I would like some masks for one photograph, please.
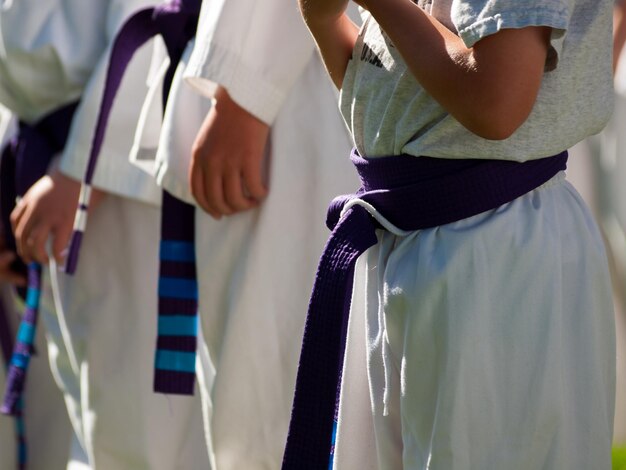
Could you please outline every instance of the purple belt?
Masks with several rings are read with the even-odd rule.
[[[10,225],[10,214],[14,207],[16,196],[22,196],[39,179],[45,175],[53,157],[64,148],[77,103],[71,103],[49,114],[32,126],[21,122],[17,136],[3,151],[0,173],[2,192],[0,199],[0,210],[3,234],[8,249],[15,251],[16,247],[15,241]],[[7,382],[1,412],[15,416],[16,420],[18,455],[18,468],[26,467],[27,453],[23,419],[23,393],[28,365],[33,352],[39,305],[41,274],[41,266],[33,262],[26,268],[20,259],[11,267],[17,271],[27,272],[28,283],[26,291],[19,291],[26,305],[15,343],[9,332],[8,310],[0,309],[1,346],[7,367]]]
[[[159,279],[158,328],[157,349],[155,359],[154,391],[164,393],[193,394],[197,337],[197,287],[195,265],[194,230],[194,207],[183,202],[164,191],[163,195]],[[126,69],[136,51],[152,37],[162,35],[171,61],[166,73],[162,101],[165,109],[172,80],[181,57],[187,44],[195,35],[201,0],[174,0],[169,3],[158,7],[141,10],[128,19],[115,38],[109,62],[103,96],[86,172],[84,178],[65,270],[71,275],[75,272],[78,261],[79,250],[86,221],[92,181],[113,103]]]
[[[440,159],[425,157],[399,156],[365,159],[353,151],[351,158],[360,176],[361,187],[356,194],[336,198],[330,206],[326,223],[332,231],[320,261],[308,310],[297,378],[290,427],[282,466],[282,470],[327,469],[332,462],[336,416],[355,263],[358,257],[377,242],[376,229],[381,228],[362,205],[353,205],[340,217],[343,208],[350,200],[359,199],[371,205],[390,222],[402,230],[414,231],[443,225],[467,218],[498,207],[532,191],[566,168],[567,151],[552,157],[520,163],[507,161],[470,159],[462,160]]]
[[[84,175],[74,229],[70,243],[65,269],[68,274],[74,274],[77,265],[83,230],[86,223],[88,206],[90,201],[92,181],[103,142],[111,110],[118,90],[127,67],[137,50],[149,40],[157,35],[162,35],[173,65],[167,70],[165,90],[168,90],[178,62],[189,38],[194,36],[201,0],[173,0],[167,4],[138,11],[124,23],[117,35],[113,44],[101,103],[86,170]]]

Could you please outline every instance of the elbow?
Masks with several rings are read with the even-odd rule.
[[[488,140],[499,141],[508,139],[522,126],[530,114],[531,108],[507,103],[501,103],[497,105],[489,107],[481,107],[480,111],[469,116],[466,123],[461,122],[469,131],[484,139]]]
[[[511,137],[519,127],[521,125],[514,125],[507,122],[499,121],[490,121],[481,125],[478,125],[473,128],[468,128],[471,132],[482,138],[487,140],[498,141],[505,140]]]

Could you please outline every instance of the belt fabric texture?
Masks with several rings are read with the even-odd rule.
[[[436,227],[464,219],[501,206],[537,188],[566,168],[567,151],[555,156],[522,163],[498,160],[468,159],[458,160],[408,156],[404,155],[369,159],[364,159],[354,150],[351,159],[360,177],[361,186],[355,194],[337,197],[329,207],[327,225],[332,231],[319,263],[306,321],[289,432],[282,465],[282,470],[327,469],[332,461],[338,402],[355,263],[360,255],[377,243],[376,229],[383,228],[368,211],[374,211],[401,230],[412,231]]]
[[[194,390],[198,318],[197,307],[197,286],[195,266],[194,222],[194,207],[181,201],[164,191],[163,198],[161,230],[162,236],[160,251],[161,260],[158,286],[159,304],[158,334],[155,367],[154,388],[156,392],[192,395]],[[87,167],[84,177],[65,269],[68,274],[73,274],[76,269],[81,241],[86,224],[92,181],[113,103],[126,69],[136,51],[155,35],[162,35],[170,58],[170,65],[166,73],[163,91],[163,110],[166,104],[173,77],[186,45],[195,35],[201,4],[201,0],[174,0],[166,4],[138,11],[126,21],[115,38],[111,53],[102,100]]]
[[[51,112],[33,126],[20,121],[17,137],[4,148],[0,168],[0,183],[2,187],[2,196],[0,200],[0,217],[2,225],[2,233],[7,249],[16,252],[16,242],[11,230],[10,217],[17,196],[23,196],[34,183],[45,175],[54,156],[64,148],[75,111],[78,103],[71,103]],[[25,302],[25,308],[15,342],[13,342],[9,328],[8,309],[0,308],[0,326],[7,329],[0,336],[0,340],[7,370],[7,378],[4,396],[0,412],[14,416],[16,420],[18,454],[18,468],[26,468],[27,452],[23,418],[23,395],[29,362],[34,350],[34,345],[38,315],[41,284],[41,266],[37,263],[31,263],[26,267],[19,258],[10,268],[27,274],[27,290],[18,289],[18,292]],[[13,352],[7,356],[8,350]]]

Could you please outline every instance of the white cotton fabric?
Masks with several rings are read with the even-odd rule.
[[[540,188],[494,210],[458,222],[400,237],[380,231],[379,244],[368,251],[357,271],[340,410],[335,469],[392,470],[459,470],[610,469],[615,379],[615,346],[612,303],[605,251],[601,237],[585,205],[561,173]],[[369,383],[369,400],[363,396],[365,383]]]
[[[105,27],[103,20],[107,15],[107,10],[111,2],[107,0],[88,2],[81,0],[7,0],[0,7],[0,101],[26,122],[33,123],[57,108],[80,98],[82,91],[106,45]]]
[[[63,404],[63,397],[59,391],[50,372],[46,347],[45,331],[40,328],[35,339],[36,356],[31,359],[28,371],[28,382],[23,399],[26,404],[25,418],[26,437],[28,445],[28,468],[34,470],[64,470],[67,465],[70,454],[70,443],[74,435]],[[0,416],[0,468],[8,470],[17,468],[17,449],[15,420],[8,416]],[[20,314],[24,311],[24,305],[18,298],[14,290],[8,284],[0,286],[0,298],[9,316],[9,326],[16,335],[19,327]],[[0,104],[0,149],[5,146],[17,131],[17,121],[8,109]],[[0,369],[0,393],[4,393],[6,385],[6,369],[3,363]]]
[[[157,312],[159,210],[160,190],[151,178],[129,163],[128,156],[145,89],[145,76],[149,68],[151,49],[147,47],[139,51],[129,67],[112,111],[93,184],[108,193],[104,202],[91,213],[85,232],[76,276],[69,278],[52,268],[52,273],[61,279],[56,289],[47,288],[42,299],[42,316],[48,329],[50,361],[58,384],[63,391],[70,418],[93,469],[109,470],[144,469],[148,470],[203,469],[208,467],[207,452],[203,441],[199,399],[158,396],[152,392],[152,383]],[[32,75],[46,77],[56,86],[75,76],[74,69],[84,70],[77,92],[55,100],[55,106],[82,97],[60,163],[61,172],[80,180],[85,171],[100,102],[111,42],[125,19],[141,8],[155,3],[144,0],[114,0],[88,3],[59,0],[37,3],[25,1],[6,2],[1,14],[10,14],[39,30],[23,36],[34,38],[32,50],[23,45],[24,54],[15,52],[7,60],[29,54],[32,69],[14,81],[27,86]],[[25,111],[34,108],[37,87],[22,90],[24,95],[33,99],[22,106]],[[46,101],[38,98],[35,104],[43,110],[32,119],[43,116]],[[88,45],[95,41],[88,52],[78,54],[75,50]],[[48,62],[61,61],[57,71]],[[82,57],[85,61],[76,66],[75,61]],[[22,33],[13,27],[13,34]]]
[[[73,432],[64,404],[62,395],[57,387],[50,370],[46,348],[46,333],[44,328],[39,328],[35,343],[37,354],[30,362],[28,378],[24,398],[26,404],[25,419],[26,436],[28,448],[28,468],[35,470],[65,470],[68,463]],[[17,468],[17,453],[15,420],[9,416],[1,416],[0,421],[0,468],[9,470]],[[12,331],[17,334],[19,323],[19,312],[23,311],[24,305],[7,285],[0,294],[6,307],[12,315]],[[4,366],[0,370],[0,390],[4,393],[6,382],[6,372]]]
[[[196,42],[188,48],[174,81],[162,127],[157,158],[157,180],[177,197],[193,203],[187,181],[192,143],[211,105],[210,99],[218,83],[226,88],[240,105],[272,127],[266,155],[266,174],[270,192],[259,208],[216,221],[201,210],[196,211],[196,249],[202,328],[205,336],[200,346],[203,404],[208,445],[211,450],[213,470],[255,470],[280,468],[286,439],[305,316],[319,256],[329,233],[324,223],[327,204],[338,194],[355,191],[359,183],[348,158],[351,144],[339,114],[334,91],[294,3],[286,0],[230,0],[204,2]],[[140,128],[135,148],[144,158],[155,143]]]
[[[610,469],[615,391],[615,335],[610,280],[602,238],[579,195],[560,173],[541,187],[509,203],[461,221],[400,236],[380,231],[378,244],[359,260],[343,381],[334,469],[339,470],[500,470]],[[529,120],[508,140],[495,142],[481,139],[464,129],[419,86],[375,20],[368,15],[343,84],[342,110],[361,152],[369,157],[403,154],[451,158],[490,158],[522,161],[556,154],[596,131],[605,123],[611,110],[610,27],[611,1],[432,0],[417,3],[459,34],[468,46],[502,28],[544,25],[552,27],[553,64],[547,62],[542,87]]]
[[[92,183],[94,187],[116,195],[156,205],[160,205],[161,191],[150,177],[129,162],[129,153],[134,137],[134,125],[138,120],[142,105],[142,97],[147,89],[144,78],[150,63],[152,49],[149,43],[137,52],[129,64],[112,109],[101,151]],[[117,32],[127,18],[139,10],[156,4],[156,0],[110,0],[106,15],[102,20],[105,31],[106,47],[101,53],[90,80],[87,84],[60,162],[60,170],[65,174],[79,181],[83,178],[89,157],[101,102],[112,43]]]
[[[158,281],[159,208],[109,194],[91,215],[88,229],[84,234],[80,261],[76,274],[70,277],[52,266],[54,278],[46,276],[42,298],[42,318],[49,332],[49,352],[53,371],[63,391],[71,420],[86,450],[91,468],[95,470],[206,470],[209,466],[203,436],[199,393],[194,397],[171,396],[154,393],[152,388],[157,306],[156,286]]]
[[[626,230],[626,187],[624,183],[626,176],[626,135],[623,130],[626,119],[626,48],[624,48],[619,59],[615,77],[615,102],[614,113],[601,136],[601,156],[598,167],[604,180],[600,184],[604,193],[609,197],[602,202],[611,206],[599,208],[603,211],[607,211],[612,213],[622,231]]]
[[[216,221],[198,210],[196,218],[198,272],[202,324],[206,345],[217,371],[212,390],[211,438],[218,469],[267,469],[280,467],[288,427],[305,316],[319,258],[329,233],[324,223],[326,208],[333,196],[357,187],[356,179],[348,159],[349,144],[333,101],[333,92],[320,62],[316,57],[303,72],[273,125],[269,166],[270,193],[259,209]]]
[[[26,410],[25,417],[25,426],[28,445],[28,467],[33,470],[64,470],[68,463],[73,432],[63,402],[63,398],[55,383],[50,370],[46,348],[45,331],[40,328],[35,340],[35,345],[38,354],[31,360],[29,367],[29,376],[25,393]],[[12,469],[17,468],[16,428],[14,418],[2,416],[0,420],[0,469]],[[10,316],[10,330],[17,334],[19,326],[19,312],[23,311],[24,306],[10,286],[5,285],[0,288],[0,299]],[[17,130],[16,121],[8,109],[0,105],[0,148],[4,147]],[[0,391],[4,392],[6,384],[6,368],[0,366]]]
[[[124,20],[138,9],[154,4],[155,0],[100,0],[96,2],[85,2],[81,0],[13,0],[4,2],[0,9],[0,101],[25,122],[33,123],[63,105],[81,99],[60,165],[61,171],[74,179],[81,180],[84,174],[97,118],[112,39]],[[139,94],[136,88],[123,87],[115,103],[113,113],[117,118],[110,121],[93,183],[95,187],[123,196],[157,204],[160,202],[160,193],[151,179],[128,162],[128,149],[133,137],[134,126],[126,126],[127,120],[136,122],[142,102],[133,98]],[[141,51],[128,69],[127,76],[140,75],[149,60],[150,47]]]

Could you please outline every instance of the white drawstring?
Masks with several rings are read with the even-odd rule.
[[[396,236],[406,236],[413,232],[400,229],[390,222],[376,210],[376,208],[362,199],[356,198],[347,202],[344,206],[341,213],[341,218],[343,218],[346,212],[351,208],[358,205],[366,209],[369,214],[385,229]]]

